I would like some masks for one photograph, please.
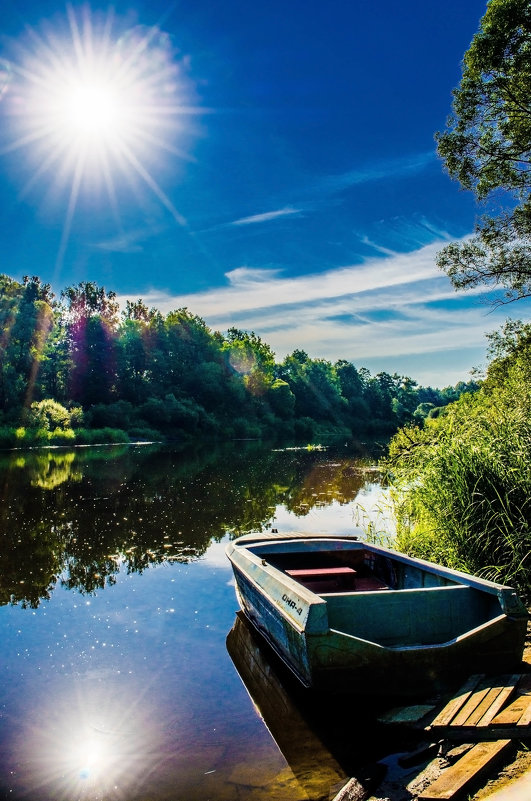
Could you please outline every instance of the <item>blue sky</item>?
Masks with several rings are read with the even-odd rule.
[[[358,367],[408,374],[422,383],[443,386],[468,379],[470,369],[485,363],[485,331],[496,329],[507,315],[522,316],[523,307],[492,311],[484,292],[455,293],[446,277],[435,268],[434,257],[443,242],[471,234],[477,212],[474,199],[446,176],[434,149],[434,132],[444,126],[463,57],[486,6],[477,0],[382,0],[377,5],[363,0],[216,1],[114,3],[114,11],[103,5],[68,6],[45,0],[4,0],[0,68],[0,168],[2,271],[19,280],[28,272],[52,283],[55,290],[89,279],[117,292],[120,299],[141,297],[164,312],[184,305],[202,317],[212,329],[224,331],[232,325],[259,333],[280,359],[297,347],[314,357],[351,359]],[[111,101],[122,111],[102,128],[99,111],[79,111],[91,135],[58,113],[58,84],[74,83],[81,61],[85,83],[91,70],[116,93],[117,62],[126,78]]]

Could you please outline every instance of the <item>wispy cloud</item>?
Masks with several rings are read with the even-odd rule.
[[[339,192],[354,186],[385,179],[397,178],[421,171],[437,161],[436,151],[428,151],[417,154],[413,154],[390,160],[381,160],[360,168],[356,168],[322,178],[318,183],[318,188],[331,193]]]
[[[432,278],[440,275],[433,261],[439,245],[431,244],[411,254],[396,254],[391,258],[372,259],[360,264],[341,267],[323,272],[288,278],[281,277],[280,271],[254,270],[248,267],[240,267],[226,274],[229,285],[171,299],[167,299],[164,305],[187,305],[194,308],[195,312],[210,320],[230,315],[267,308],[275,308],[280,311],[283,305],[304,305],[312,302],[357,295],[380,288],[398,286]]]
[[[109,239],[93,243],[92,247],[99,250],[116,253],[130,254],[143,252],[145,243],[150,239],[159,234],[164,230],[162,226],[153,226],[151,227],[144,227],[126,232],[122,232],[118,235]]]
[[[240,226],[257,224],[267,222],[288,216],[298,215],[302,213],[302,209],[289,206],[283,208],[263,213],[256,214],[238,219],[227,224],[231,226]]]
[[[294,187],[290,191],[291,198],[298,196],[299,200],[269,211],[249,215],[201,229],[198,233],[204,233],[240,227],[257,225],[285,218],[309,214],[319,210],[325,203],[328,207],[332,197],[352,187],[385,179],[388,180],[397,179],[423,170],[436,162],[437,158],[434,151],[413,154],[390,160],[377,160],[370,164],[335,174],[319,175]],[[431,234],[438,235],[436,231],[430,230]]]
[[[419,372],[406,371],[422,383],[440,386],[466,378],[469,370],[484,359],[485,342],[484,333],[500,325],[504,315],[492,312],[479,297],[485,290],[457,295],[448,279],[435,267],[435,255],[441,243],[434,243],[410,252],[372,259],[360,265],[344,266],[318,274],[284,278],[280,270],[255,270],[249,267],[241,267],[227,273],[227,286],[202,292],[174,296],[150,291],[144,300],[164,312],[184,305],[203,318],[212,329],[224,331],[232,325],[259,333],[281,359],[295,348],[303,348],[312,356],[335,360],[339,358],[350,359],[358,366],[396,371],[401,361],[419,362]]]

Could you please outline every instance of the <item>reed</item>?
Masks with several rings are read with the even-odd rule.
[[[392,494],[397,522],[397,546],[400,550],[517,587],[526,597],[531,597],[531,431],[528,375],[524,386],[510,374],[504,377],[503,385],[494,388],[488,385],[473,396],[469,396],[452,405],[445,416],[427,421],[424,428],[403,429],[392,441],[387,466],[391,476]]]

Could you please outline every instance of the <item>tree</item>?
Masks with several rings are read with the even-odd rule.
[[[2,325],[2,335],[0,341],[0,405],[5,409],[29,406],[36,394],[37,378],[47,339],[53,323],[53,295],[49,284],[42,284],[37,276],[24,277],[22,286],[4,276],[0,276],[0,292],[2,296],[0,307],[0,321]]]
[[[248,332],[232,327],[227,332],[226,340],[223,344],[221,350],[225,353],[231,369],[243,377],[243,383],[252,397],[260,397],[266,394],[273,383],[275,366],[274,354],[270,347],[257,335],[253,331]]]
[[[94,282],[83,282],[65,289],[60,295],[67,303],[65,314],[67,322],[68,339],[72,366],[70,379],[71,383],[71,397],[85,406],[100,402],[109,402],[114,395],[116,381],[115,350],[118,319],[118,304],[116,300],[116,293],[97,286]]]
[[[496,190],[506,190],[513,201],[518,201],[516,208],[497,217],[485,216],[476,226],[475,235],[464,244],[452,243],[441,251],[436,262],[448,275],[456,288],[469,288],[484,284],[503,287],[506,301],[531,296],[531,203],[529,193],[531,185],[531,7],[528,0],[490,0],[479,29],[465,55],[461,83],[454,92],[453,111],[445,131],[436,135],[438,150],[450,175],[465,188],[473,191],[479,200],[484,200]]]

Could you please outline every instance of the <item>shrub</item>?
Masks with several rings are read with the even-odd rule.
[[[127,433],[120,429],[114,429],[109,427],[105,427],[100,429],[78,429],[75,433],[77,444],[92,444],[123,443],[129,442],[129,437]]]
[[[10,427],[5,426],[0,428],[0,448],[6,448],[13,447],[16,443],[16,435],[14,429]]]
[[[39,428],[46,430],[51,430],[59,428],[63,429],[69,427],[70,423],[70,413],[66,408],[56,401],[52,399],[46,399],[32,403],[28,415],[28,421],[32,427]]]
[[[137,426],[133,427],[129,430],[129,436],[131,440],[146,441],[160,441],[162,437],[161,433],[152,428],[146,427]]]
[[[69,428],[65,429],[56,428],[54,431],[49,433],[49,440],[51,444],[60,445],[69,445],[74,444],[76,439],[76,435],[73,429]]]

